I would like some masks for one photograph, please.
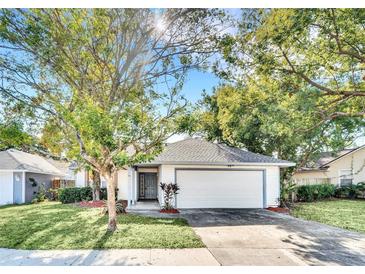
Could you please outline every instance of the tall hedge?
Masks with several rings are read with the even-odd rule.
[[[92,200],[92,188],[90,187],[74,187],[70,188],[63,188],[59,189],[58,195],[59,199],[62,203],[71,203],[83,201],[88,201]]]
[[[306,202],[310,202],[319,200],[333,197],[335,196],[336,186],[332,184],[315,184],[313,185],[304,185],[298,186],[296,191],[297,199],[300,201]]]
[[[80,187],[64,188],[60,188],[58,191],[58,199],[63,203],[73,203],[83,201],[91,201],[93,197],[92,192],[92,188],[88,186],[86,187]],[[101,188],[100,193],[100,199],[102,200],[106,200],[107,198],[107,189],[105,188]],[[118,189],[116,189],[116,200],[117,198],[117,193]]]

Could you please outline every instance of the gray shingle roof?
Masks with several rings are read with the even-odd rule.
[[[157,163],[161,164],[166,163],[192,163],[197,164],[201,163],[224,164],[234,164],[255,163],[259,163],[285,165],[293,165],[293,163],[286,161],[263,155],[254,153],[237,148],[227,146],[227,145],[209,142],[201,139],[190,138],[175,143],[169,144],[166,146],[162,153],[157,156],[152,163]]]
[[[41,156],[36,155],[24,152],[14,149],[8,149],[8,150],[0,152],[0,170],[25,170],[29,172],[50,174],[53,175],[64,176],[65,174]]]

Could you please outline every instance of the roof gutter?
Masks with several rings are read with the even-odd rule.
[[[143,166],[164,165],[206,165],[233,166],[272,166],[287,167],[291,167],[296,165],[297,164],[292,162],[284,163],[266,163],[258,162],[242,163],[232,162],[234,163],[226,162],[202,162],[182,161],[166,161],[161,162],[156,162],[146,163],[136,164],[136,166]]]

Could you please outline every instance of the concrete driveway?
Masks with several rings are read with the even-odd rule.
[[[188,220],[190,224],[203,241],[215,259],[222,265],[365,265],[365,234],[356,233],[317,223],[294,218],[286,215],[263,210],[221,209],[223,210],[184,210],[180,215]]]

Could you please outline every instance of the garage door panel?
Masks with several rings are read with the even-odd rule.
[[[177,196],[177,204],[178,208],[263,208],[263,176],[262,171],[232,170],[176,170],[176,181],[180,188],[179,194]]]
[[[0,205],[11,204],[13,203],[13,173],[11,172],[0,172]]]

